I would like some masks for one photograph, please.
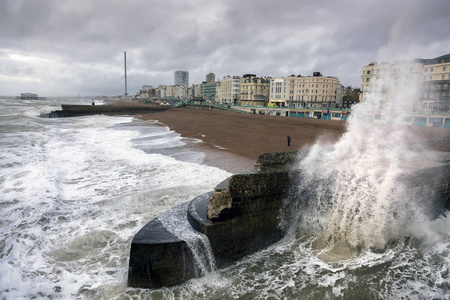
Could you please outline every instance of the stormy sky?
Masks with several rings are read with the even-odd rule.
[[[127,51],[128,91],[133,95],[144,85],[173,84],[173,71],[178,70],[189,70],[190,84],[203,82],[207,73],[213,72],[219,80],[225,75],[240,75],[251,73],[260,76],[287,76],[291,74],[308,76],[317,70],[324,75],[338,77],[345,86],[359,87],[362,66],[374,61],[389,61],[411,58],[431,58],[450,53],[450,0],[349,0],[338,1],[304,0],[220,0],[151,0],[147,1],[127,0],[0,0],[0,95],[16,96],[23,92],[37,93],[41,96],[75,96],[118,95],[124,93],[124,63],[123,52]]]

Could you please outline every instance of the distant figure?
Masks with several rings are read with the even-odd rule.
[[[288,135],[287,138],[287,143],[289,147],[290,145],[291,137]]]
[[[92,102],[92,105],[95,105],[95,102]]]

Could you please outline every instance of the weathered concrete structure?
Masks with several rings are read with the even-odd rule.
[[[289,216],[289,201],[309,201],[298,196],[293,187],[292,181],[301,179],[301,172],[290,167],[304,152],[284,152],[282,153],[269,153],[260,155],[256,169],[248,172],[234,175],[218,185],[215,190],[198,196],[185,206],[184,214],[192,228],[206,236],[209,242],[217,267],[224,267],[247,255],[254,253],[280,240],[285,235],[285,230],[280,224],[280,219]],[[129,268],[128,285],[133,287],[152,288],[175,285],[201,275],[196,268],[193,250],[187,245],[191,242],[176,236],[163,226],[159,216],[142,228],[133,239],[131,246]],[[443,161],[434,167],[418,169],[412,176],[404,179],[411,188],[411,193],[423,200],[425,206],[428,206],[437,213],[450,208],[450,163]]]
[[[191,251],[186,242],[182,240],[165,228],[159,216],[145,225],[135,236],[133,240],[130,255],[128,283],[129,286],[147,288],[155,288],[175,285],[195,277],[194,259]],[[168,212],[170,213],[178,208],[176,208]]]
[[[135,114],[150,113],[162,111],[168,109],[168,108],[164,106],[145,104],[147,105],[139,104],[132,104],[110,105],[71,105],[61,104],[62,110],[53,111],[48,114],[42,115],[40,116],[45,117],[53,118],[64,117],[71,117],[88,115],[103,114],[109,115],[130,114]]]

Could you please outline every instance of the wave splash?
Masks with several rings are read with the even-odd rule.
[[[386,249],[390,241],[416,234],[418,224],[425,226],[431,222],[430,213],[421,199],[414,195],[407,178],[417,170],[435,160],[436,153],[417,143],[417,135],[413,133],[410,126],[401,125],[402,121],[413,108],[419,92],[419,80],[412,80],[412,84],[394,88],[391,80],[386,76],[374,81],[372,91],[365,95],[365,101],[353,107],[346,132],[336,144],[329,145],[319,142],[314,145],[305,157],[300,158],[297,167],[301,172],[301,177],[296,188],[299,194],[299,199],[308,199],[307,205],[300,201],[295,204],[292,230],[306,232],[316,237],[313,247],[321,259],[333,261],[352,258],[367,249],[376,250]],[[370,118],[376,114],[384,116],[386,121],[382,124],[373,123]],[[387,93],[391,96],[385,98]]]

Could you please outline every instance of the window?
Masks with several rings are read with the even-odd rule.
[[[446,71],[446,67],[444,65],[443,70],[444,71]]]
[[[434,68],[432,68],[431,67],[430,72],[433,72],[434,70]]]
[[[428,71],[427,67],[426,69],[425,67],[425,73],[429,72]]]
[[[369,82],[370,78],[366,78],[366,82]]]
[[[368,70],[367,73],[367,75],[370,75],[370,72],[372,71]]]

